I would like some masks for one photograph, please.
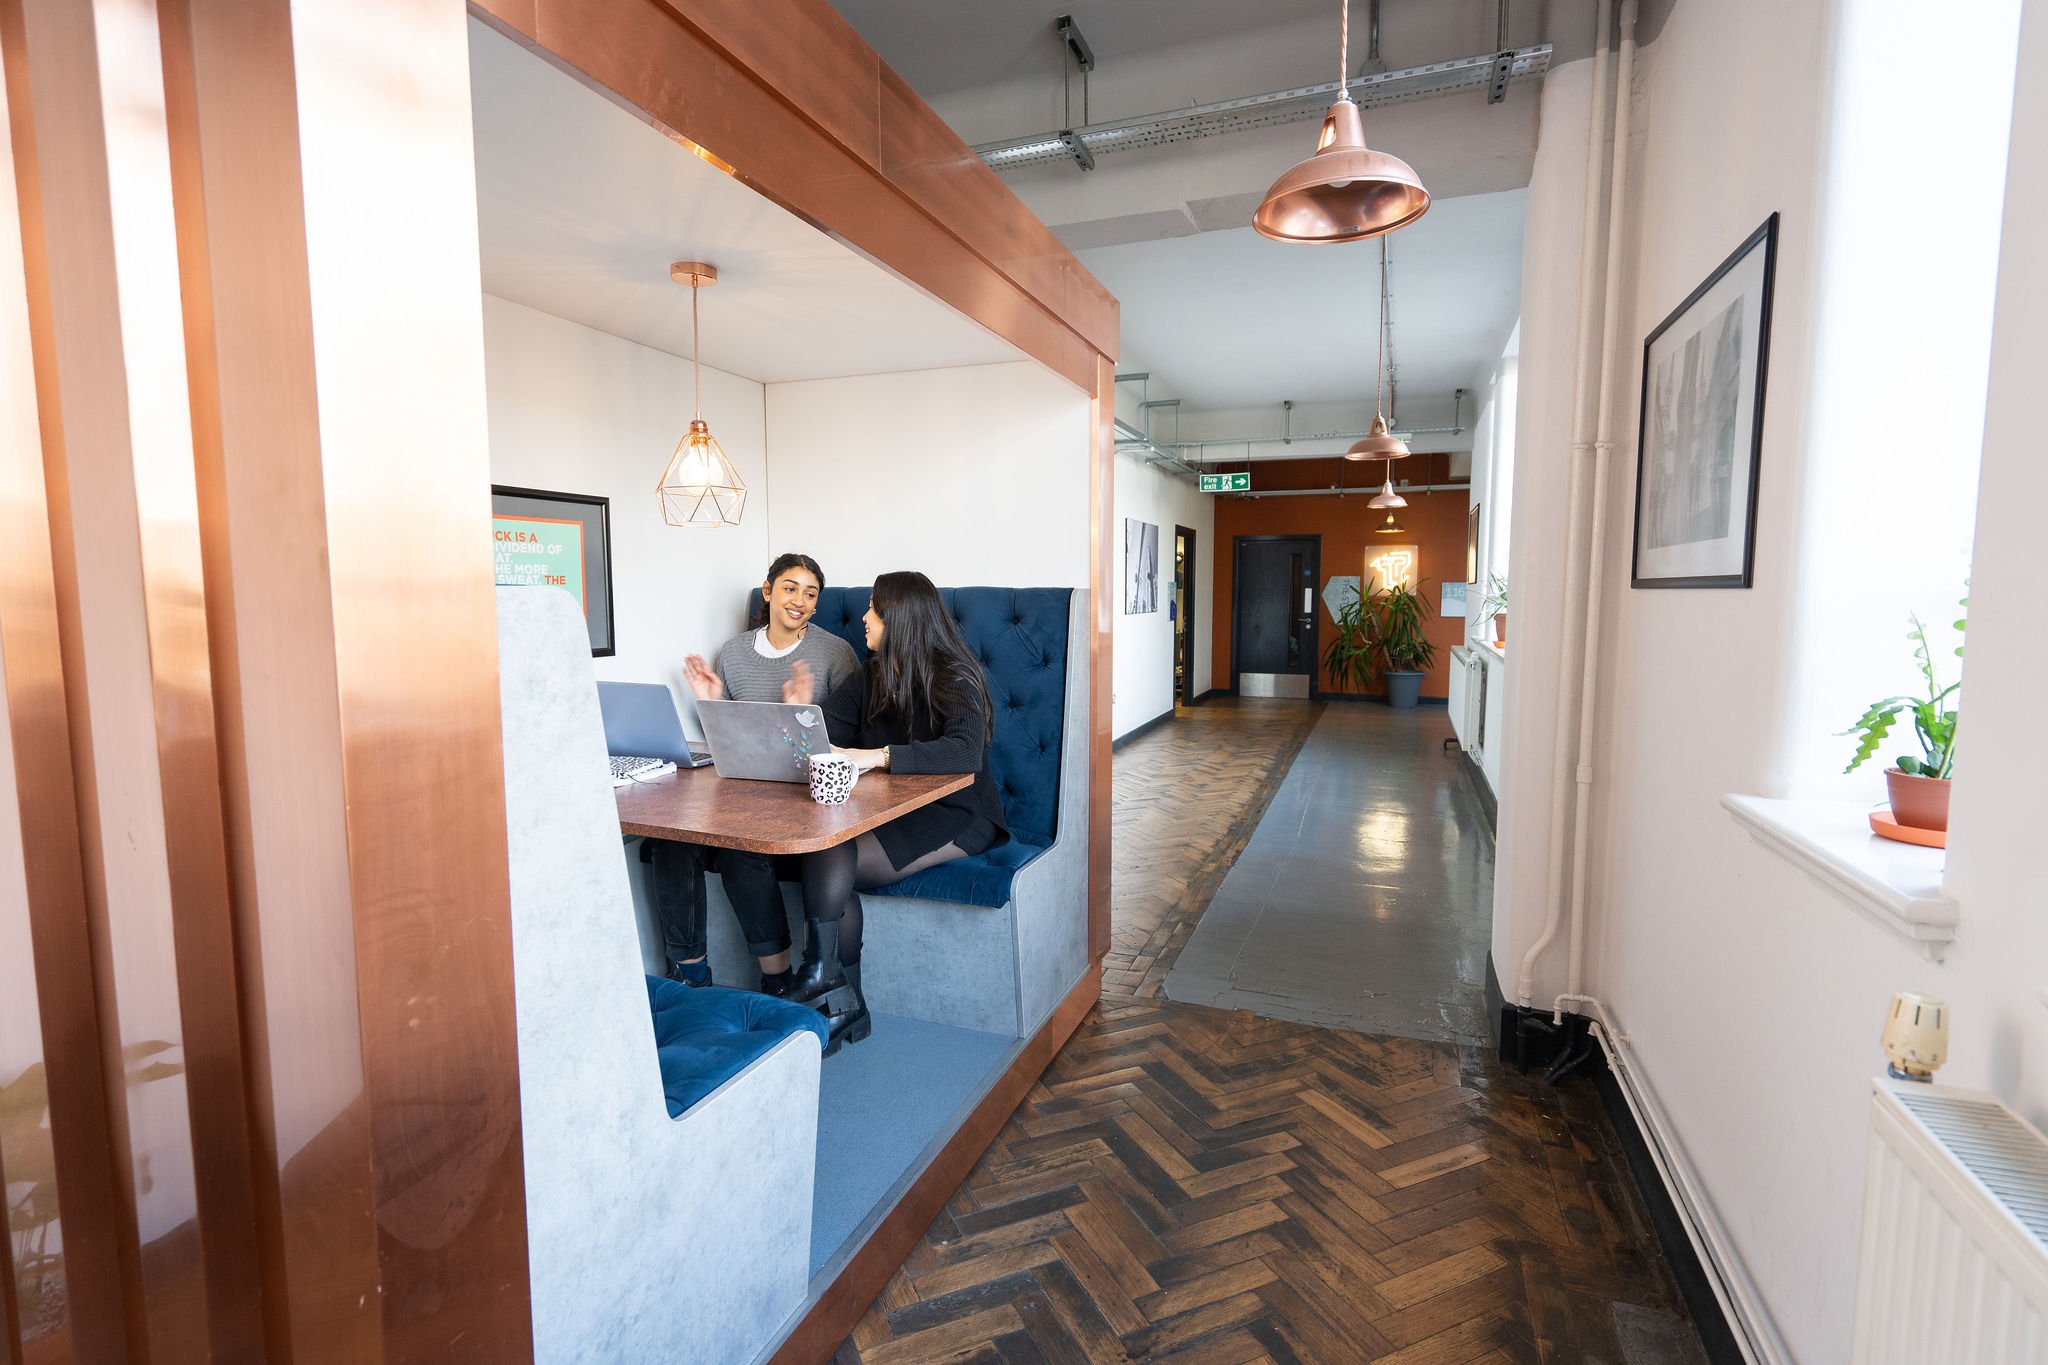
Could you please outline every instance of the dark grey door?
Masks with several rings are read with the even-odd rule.
[[[1318,652],[1314,599],[1319,570],[1320,537],[1240,537],[1236,539],[1232,649],[1234,685],[1242,696],[1308,697],[1314,694]]]

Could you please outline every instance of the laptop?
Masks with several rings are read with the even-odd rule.
[[[699,700],[696,708],[719,777],[799,783],[808,783],[810,756],[832,752],[822,708],[814,704]]]
[[[662,684],[599,681],[598,686],[600,704],[615,786],[653,776],[681,767],[697,767],[711,762],[708,749],[687,739],[670,689]]]

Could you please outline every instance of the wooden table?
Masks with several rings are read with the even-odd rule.
[[[831,807],[811,800],[808,784],[719,778],[710,767],[683,770],[615,788],[623,834],[779,855],[815,852],[844,842],[973,783],[972,774],[912,775],[872,771],[862,774],[846,804]]]

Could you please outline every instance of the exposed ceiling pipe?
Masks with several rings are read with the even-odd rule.
[[[1181,440],[1162,443],[1183,450],[1193,449],[1197,450],[1211,446],[1235,446],[1345,440],[1354,440],[1370,434],[1366,431],[1330,431],[1311,433],[1293,433],[1286,435],[1239,435],[1230,437]],[[1398,434],[1404,436],[1431,434],[1459,434],[1465,429],[1461,426],[1403,427]]]
[[[1604,166],[1602,158],[1610,109],[1609,76],[1613,0],[1599,0],[1596,21],[1596,47],[1589,105],[1577,319],[1578,340],[1573,379],[1574,408],[1567,477],[1567,513],[1563,544],[1567,554],[1562,637],[1558,664],[1559,708],[1570,697],[1588,613],[1572,609],[1585,596],[1585,570],[1575,550],[1584,537],[1585,470],[1591,451],[1592,405],[1597,397],[1593,375],[1597,337],[1594,315],[1595,291],[1600,281],[1598,253]],[[1536,963],[1562,930],[1566,905],[1565,857],[1568,849],[1567,814],[1569,810],[1572,750],[1570,726],[1558,724],[1553,740],[1552,769],[1553,792],[1548,833],[1544,927],[1522,958],[1516,986],[1516,1002],[1525,1008],[1533,1003]]]
[[[1318,488],[1260,490],[1228,494],[1223,496],[1253,500],[1270,497],[1304,496],[1371,497],[1382,491],[1380,485],[1361,485],[1363,486]],[[1428,493],[1438,491],[1470,493],[1470,482],[1450,482],[1434,484],[1397,484],[1394,489],[1400,493]]]
[[[971,150],[997,171],[1075,159],[1075,145],[1093,155],[1195,140],[1257,128],[1286,125],[1321,118],[1339,90],[1335,81],[1250,96],[974,145]],[[1353,100],[1362,110],[1488,88],[1497,77],[1500,53],[1489,53],[1354,77],[1345,82]],[[1548,70],[1553,50],[1551,44],[1538,44],[1512,51],[1509,81],[1538,79]]]

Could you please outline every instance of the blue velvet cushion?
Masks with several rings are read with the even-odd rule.
[[[808,1029],[824,1044],[829,1030],[825,1018],[814,1009],[754,992],[716,987],[694,988],[672,980],[648,976],[647,985],[663,1085],[670,1117],[677,1117],[792,1034]]]
[[[941,590],[941,596],[985,670],[995,711],[995,735],[989,758],[1013,838],[1008,844],[922,872],[888,888],[883,893],[995,906],[1009,902],[1013,874],[1050,845],[1057,833],[1060,751],[1064,724],[1070,589],[966,587]],[[867,658],[862,620],[871,595],[868,588],[827,588],[821,593],[816,621],[849,642],[863,661]]]

